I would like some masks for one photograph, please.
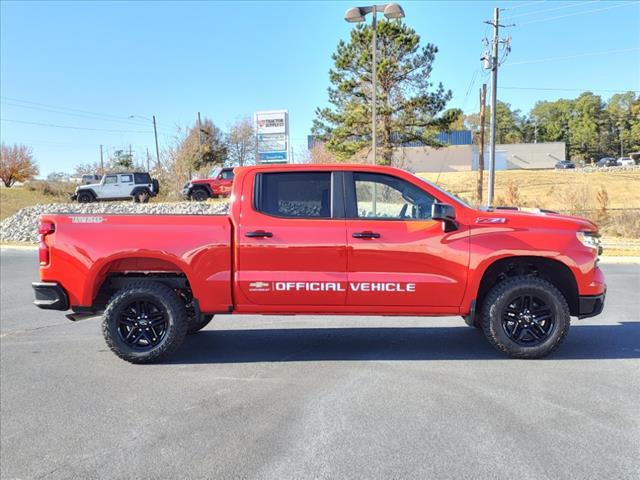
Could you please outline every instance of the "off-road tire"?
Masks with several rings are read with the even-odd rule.
[[[201,188],[196,188],[198,189],[194,189],[190,195],[191,200],[201,202],[199,201],[204,201],[208,199],[209,198],[209,194],[208,193],[205,189]]]
[[[523,276],[516,276],[499,283],[491,289],[484,300],[480,320],[483,331],[486,337],[495,348],[511,357],[526,359],[535,359],[544,357],[555,351],[562,343],[568,334],[570,323],[570,311],[566,300],[560,291],[548,281],[539,277]],[[517,294],[534,294],[545,301],[555,316],[555,325],[541,344],[533,346],[524,346],[517,343],[510,338],[502,327],[502,318],[503,312],[512,298]]]
[[[123,360],[137,364],[150,363],[160,361],[176,350],[183,343],[188,327],[187,313],[184,304],[174,290],[160,283],[149,281],[140,281],[129,284],[117,291],[109,301],[103,317],[102,328],[103,334],[107,344],[112,351]],[[122,339],[118,330],[119,319],[124,309],[136,299],[142,299],[153,302],[161,308],[166,318],[167,326],[164,335],[158,344],[152,347],[142,349],[130,346]]]
[[[140,191],[136,193],[133,197],[133,201],[136,203],[148,203],[148,202],[150,198],[150,194],[149,192],[145,190],[146,191]]]
[[[90,203],[94,201],[94,196],[89,192],[79,192],[77,198],[77,202],[80,203]]]
[[[205,327],[210,323],[214,316],[215,315],[209,314],[200,314],[199,320],[190,320],[187,331],[188,335],[194,334],[198,332]]]

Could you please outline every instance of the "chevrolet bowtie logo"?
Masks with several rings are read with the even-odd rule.
[[[250,288],[260,288],[258,289],[266,288],[270,286],[270,284],[266,282],[253,282],[249,284]]]

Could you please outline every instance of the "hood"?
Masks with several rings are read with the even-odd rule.
[[[89,188],[97,188],[101,186],[101,184],[99,183],[90,183],[92,184],[88,184],[78,185],[80,186],[76,187],[76,191],[80,189]]]
[[[502,225],[519,228],[541,228],[564,229],[575,231],[597,231],[599,227],[591,221],[581,217],[561,214],[549,211],[545,211],[538,209],[522,209],[513,207],[515,209],[475,210],[476,218],[474,222],[476,226],[486,225],[491,226]]]

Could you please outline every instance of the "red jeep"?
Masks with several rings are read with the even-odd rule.
[[[204,179],[197,179],[187,182],[182,189],[182,195],[186,198],[197,201],[203,201],[209,198],[216,198],[222,196],[230,196],[234,177],[233,168],[224,168],[218,167],[212,171],[210,178]]]
[[[34,284],[37,307],[71,311],[72,320],[103,313],[103,331],[107,344],[121,358],[138,364],[161,359],[180,345],[186,334],[198,332],[218,313],[281,315],[298,314],[426,316],[461,315],[470,326],[481,327],[491,344],[509,356],[536,359],[555,351],[567,335],[571,316],[582,318],[597,315],[603,310],[606,289],[604,276],[598,267],[599,237],[596,225],[585,219],[555,214],[496,210],[477,210],[434,185],[401,169],[358,165],[295,165],[236,168],[229,215],[140,215],[46,214],[40,219],[40,281]]]

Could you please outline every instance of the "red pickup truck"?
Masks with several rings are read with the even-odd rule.
[[[108,215],[66,214],[41,216],[39,253],[41,281],[33,284],[37,307],[73,311],[67,316],[72,320],[103,313],[103,333],[110,348],[120,357],[134,363],[157,361],[176,349],[187,335],[205,327],[215,314],[288,314],[462,316],[470,326],[480,327],[493,346],[512,357],[537,358],[553,352],[567,336],[571,316],[583,318],[600,314],[603,308],[607,285],[598,264],[600,249],[597,227],[587,220],[550,213],[531,213],[503,210],[477,210],[421,178],[400,169],[358,165],[300,165],[236,168],[229,215]]]

